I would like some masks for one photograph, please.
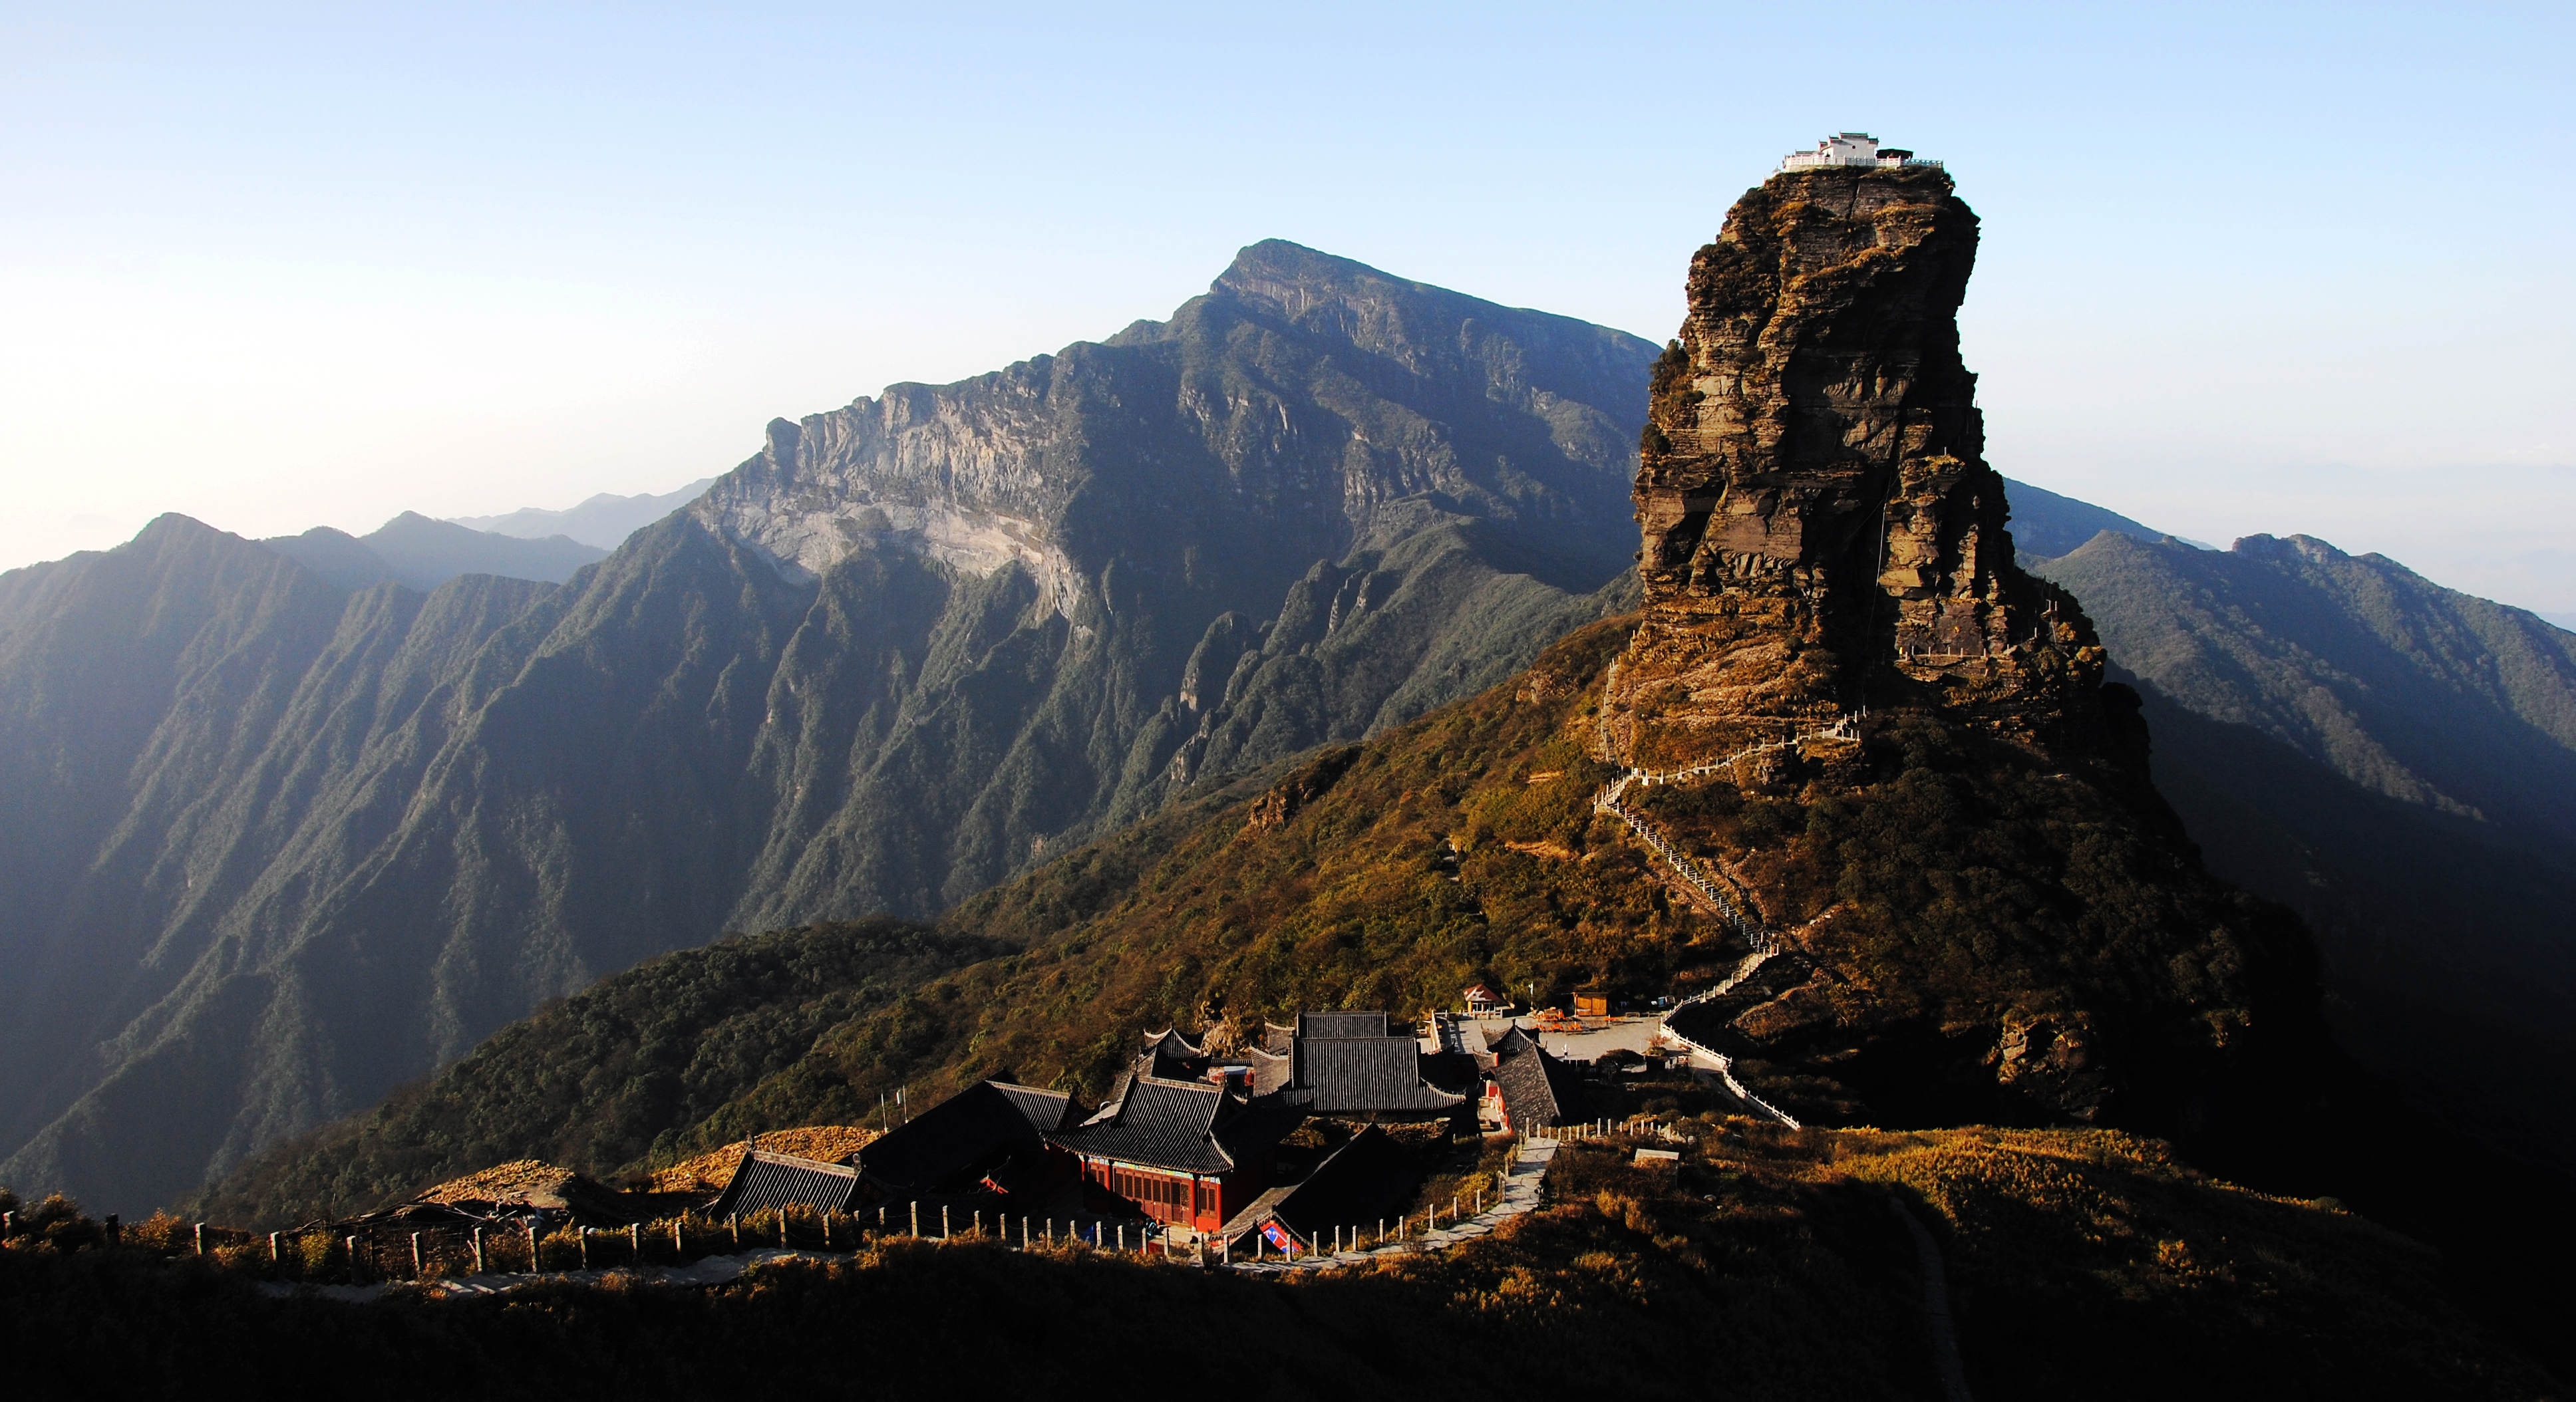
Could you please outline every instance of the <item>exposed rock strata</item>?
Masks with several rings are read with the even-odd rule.
[[[2003,481],[1982,458],[1982,423],[1954,321],[1974,261],[1978,222],[1940,169],[1827,169],[1779,174],[1745,196],[1690,267],[1685,325],[1656,367],[1635,495],[1645,616],[1605,687],[1597,729],[1611,760],[1665,772],[1724,765],[1717,795],[1645,791],[1671,836],[1733,879],[1794,950],[1768,977],[1686,1014],[1698,1037],[1732,1047],[1775,1096],[1822,1115],[1893,1120],[2026,1115],[2178,1125],[2247,1055],[2250,1025],[2303,1026],[2314,996],[2298,932],[2208,879],[2148,781],[2135,693],[2103,686],[2104,653],[2072,596],[2016,565]],[[2125,885],[2086,869],[2117,849]],[[1867,712],[1867,723],[1820,737],[1826,723]]]
[[[2062,593],[2014,565],[2002,479],[1985,463],[1973,378],[1960,359],[1955,318],[1974,259],[1978,221],[1937,168],[1894,170],[1828,169],[1778,175],[1744,197],[1690,267],[1688,318],[1656,369],[1636,495],[1648,613],[1611,696],[1614,725],[1638,763],[1660,766],[1729,751],[1868,704],[1934,704],[1967,709],[2006,734],[2042,736],[2090,715],[2103,661],[2089,627]]]

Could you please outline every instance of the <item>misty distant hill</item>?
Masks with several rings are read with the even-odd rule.
[[[669,493],[624,495],[599,493],[566,510],[524,508],[500,515],[450,518],[455,525],[509,537],[534,540],[559,535],[605,551],[614,549],[635,531],[675,511],[704,492],[716,479],[704,477]]]
[[[581,567],[606,557],[607,551],[560,535],[520,539],[485,532],[406,511],[362,538],[327,527],[316,527],[300,535],[268,538],[260,544],[307,567],[332,583],[346,589],[361,589],[390,580],[424,592],[464,574],[486,574],[560,584]]]

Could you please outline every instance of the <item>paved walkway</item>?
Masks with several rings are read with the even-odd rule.
[[[1244,1273],[1275,1274],[1368,1264],[1378,1258],[1444,1250],[1487,1235],[1505,1221],[1536,1208],[1545,1171],[1559,1144],[1554,1139],[1529,1139],[1522,1144],[1507,1172],[1499,1199],[1481,1212],[1464,1218],[1450,1226],[1364,1250],[1320,1251],[1287,1262],[1275,1257],[1233,1261],[1231,1269]]]

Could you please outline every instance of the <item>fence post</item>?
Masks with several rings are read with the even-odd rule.
[[[192,1233],[193,1241],[193,1254],[201,1257],[206,1254],[205,1249],[205,1223],[199,1222],[194,1224]]]
[[[590,1269],[590,1257],[589,1244],[592,1233],[592,1229],[584,1225],[577,1228],[577,1238],[580,1269],[586,1272]]]
[[[410,1233],[411,1254],[415,1280],[421,1279],[424,1274],[424,1265],[420,1231]]]
[[[268,1239],[272,1265],[277,1265],[281,1261],[280,1250],[280,1232],[270,1232]]]
[[[641,1264],[642,1259],[641,1240],[641,1220],[629,1224],[631,1264]]]
[[[537,1221],[532,1219],[526,1227],[530,1249],[530,1275],[542,1274],[540,1226]]]
[[[675,1260],[685,1256],[685,1248],[683,1242],[683,1218],[674,1218],[671,1222],[671,1233]]]

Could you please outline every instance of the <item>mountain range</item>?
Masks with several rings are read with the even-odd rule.
[[[12,969],[0,1040],[18,1072],[0,1093],[0,1180],[73,1185],[107,1204],[164,1201],[260,1147],[366,1105],[549,999],[662,951],[831,915],[932,912],[1221,774],[1392,725],[1502,679],[1568,629],[1624,607],[1626,490],[1651,344],[1606,328],[1475,300],[1279,242],[1255,245],[1174,316],[948,387],[900,385],[831,413],[771,425],[761,453],[561,586],[465,573],[428,590],[326,575],[271,548],[166,516],[124,547],[0,575],[0,955]]]
[[[523,508],[499,515],[450,518],[452,524],[507,537],[532,540],[561,536],[604,552],[616,549],[630,535],[692,501],[716,480],[703,478],[668,493],[624,495],[600,492],[566,510]]]
[[[461,575],[482,574],[551,583],[565,583],[578,568],[606,557],[606,551],[557,534],[519,538],[493,534],[406,511],[361,538],[327,527],[316,527],[295,536],[272,537],[258,543],[294,561],[329,583],[352,592],[390,581],[424,593]]]
[[[0,1181],[71,1186],[111,1205],[162,1202],[459,1057],[545,999],[716,934],[884,912],[926,917],[1052,858],[1314,748],[1369,737],[1506,678],[1564,631],[1635,606],[1629,486],[1655,347],[1608,329],[1488,304],[1277,242],[1255,246],[1175,317],[948,387],[909,386],[771,430],[759,455],[665,511],[588,572],[526,583],[534,564],[402,557],[395,525],[363,540],[379,572],[315,535],[252,544],[170,517],[124,548],[0,575],[0,679],[9,774],[0,951],[16,971],[0,1038],[23,1073],[0,1101]],[[2564,632],[2309,541],[2201,551],[2112,512],[2011,483],[2018,551],[2085,604],[2118,671],[2144,694],[2158,784],[2217,873],[2302,911],[2321,936],[2337,1025],[2368,1062],[2528,1153],[2563,1154],[2566,845],[2547,792],[2568,745],[2546,716],[2570,675]],[[616,1131],[630,1149],[707,1115],[703,1096]],[[1080,904],[1055,877],[1056,898],[996,938],[1037,939]],[[2511,742],[2446,751],[2433,732],[2464,714]],[[737,1092],[804,1054],[781,1044],[732,1073]],[[2439,647],[2390,640],[2406,629],[2451,631]],[[2511,660],[2481,675],[2478,647]]]

